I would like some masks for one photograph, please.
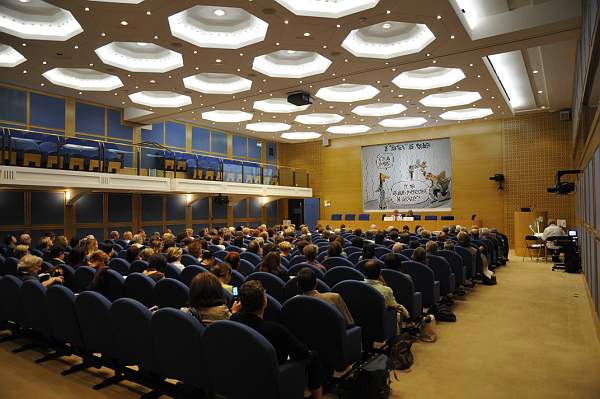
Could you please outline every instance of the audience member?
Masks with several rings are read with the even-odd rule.
[[[224,262],[230,263],[229,264],[232,270],[239,270],[240,260],[240,254],[234,251],[230,251],[226,256],[225,255]]]
[[[201,322],[205,326],[213,322],[220,320],[228,320],[234,312],[235,313],[239,310],[240,304],[238,301],[234,303],[231,310],[226,306],[226,300],[223,289],[222,284],[214,274],[210,273],[198,273],[192,280],[190,285],[189,306],[181,309],[183,311],[190,314]]]
[[[222,285],[223,289],[224,289],[231,294],[232,292],[233,286],[229,284],[231,277],[231,267],[229,263],[225,262],[220,263],[215,265],[210,268],[210,272],[214,274],[220,281]]]
[[[285,271],[281,266],[280,256],[272,251],[264,257],[260,266],[259,271],[273,274],[281,278],[285,282],[289,280],[289,277]]]
[[[150,256],[148,260],[148,266],[143,273],[155,281],[159,281],[165,277],[166,268],[167,260],[162,254],[155,254]]]
[[[130,264],[134,262],[135,261],[140,259],[140,247],[131,245],[126,251],[126,258],[125,258]]]
[[[65,251],[63,247],[54,245],[50,251],[49,260],[48,262],[54,266],[58,266],[64,264],[65,264]]]
[[[48,274],[41,275],[39,274],[41,270],[43,261],[40,257],[33,255],[27,254],[20,258],[17,267],[18,277],[21,281],[34,280],[40,281],[44,286],[48,286],[56,284],[64,284],[64,276],[60,275],[52,276],[52,277]]]
[[[181,262],[181,260],[183,253],[182,249],[174,246],[167,249],[166,254],[166,256],[167,262],[182,271],[185,267]]]
[[[305,258],[305,263],[306,263],[313,266],[322,271],[325,272],[327,271],[325,267],[316,260],[318,248],[315,244],[310,244],[305,246],[303,250],[303,254]]]

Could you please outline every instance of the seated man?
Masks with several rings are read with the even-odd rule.
[[[325,301],[336,307],[345,319],[347,328],[355,324],[352,316],[343,299],[339,294],[330,292],[324,293],[317,292],[317,279],[315,273],[309,268],[307,267],[300,270],[296,277],[296,281],[301,292],[304,295],[315,297]]]
[[[556,220],[552,219],[548,219],[548,226],[544,230],[542,236],[542,240],[547,242],[546,246],[548,249],[557,250],[561,248],[552,241],[548,241],[548,239],[548,238],[553,237],[566,236],[566,235],[562,228],[556,224]]]
[[[403,317],[407,319],[409,318],[409,314],[406,308],[402,305],[396,302],[392,288],[388,287],[385,282],[381,273],[381,264],[375,260],[370,260],[365,265],[364,270],[365,268],[366,283],[378,290],[384,297],[386,306],[389,308],[396,308]]]
[[[252,328],[265,337],[273,346],[277,354],[279,364],[283,363],[289,359],[294,360],[307,360],[308,386],[314,399],[322,399],[322,387],[324,380],[324,372],[320,361],[316,353],[308,350],[308,348],[294,337],[283,325],[276,323],[263,320],[263,316],[267,305],[267,299],[266,292],[259,281],[253,280],[245,282],[240,288],[239,293],[239,299],[241,303],[241,307],[239,311],[231,317],[231,320],[244,324]]]
[[[65,264],[64,257],[65,259],[65,251],[63,247],[54,245],[50,251],[50,256],[49,254],[50,259],[48,262],[54,266],[58,266],[64,264]]]
[[[315,267],[323,272],[327,272],[326,268],[317,261],[316,262],[317,252],[317,246],[313,244],[310,244],[303,247],[303,254],[306,258],[305,263],[309,264]]]

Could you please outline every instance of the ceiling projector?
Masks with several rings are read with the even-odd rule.
[[[552,193],[556,193],[560,195],[565,195],[575,191],[575,183],[569,182],[561,182],[561,176],[569,174],[579,174],[581,170],[558,170],[557,173],[557,182],[555,186],[547,188],[547,192]]]
[[[288,102],[297,106],[300,106],[309,105],[313,103],[313,99],[312,98],[308,92],[300,91],[302,92],[297,92],[289,94],[287,98]]]

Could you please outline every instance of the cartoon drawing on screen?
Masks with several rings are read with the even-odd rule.
[[[426,176],[426,180],[431,181],[431,186],[429,192],[429,194],[432,199],[431,203],[435,203],[439,200],[442,201],[450,199],[450,186],[451,178],[446,176],[445,171],[442,171],[439,175],[435,175],[429,172]],[[441,193],[441,199],[437,198]]]
[[[375,192],[379,192],[379,209],[387,209],[387,207],[385,197],[385,191],[383,185],[385,181],[386,180],[390,178],[390,176],[386,176],[385,174],[381,173],[379,173],[379,183],[378,187],[375,191]]]
[[[420,160],[417,160],[415,165],[410,165],[409,168],[410,181],[414,180],[414,173],[417,169],[421,169],[420,170],[423,175],[424,178],[426,175],[427,162],[420,162]]]

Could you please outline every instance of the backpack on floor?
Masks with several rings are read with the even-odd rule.
[[[395,336],[388,344],[388,369],[393,370],[406,370],[412,366],[414,359],[411,351],[412,341],[404,339],[400,336]]]
[[[361,363],[352,370],[345,378],[338,388],[338,395],[340,399],[385,399],[389,398],[390,392],[390,379],[388,365],[388,357],[384,354],[379,354]]]

